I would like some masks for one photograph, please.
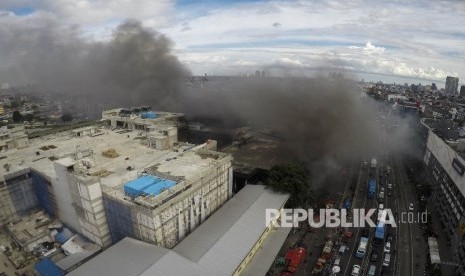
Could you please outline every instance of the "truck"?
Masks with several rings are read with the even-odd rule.
[[[368,198],[374,198],[376,193],[376,181],[373,179],[372,178],[369,182],[368,189],[368,195],[367,193]]]
[[[377,162],[376,158],[372,158],[371,163],[371,168],[376,168],[377,166]]]
[[[360,242],[358,248],[356,252],[356,257],[359,258],[364,258],[366,251],[368,242],[368,238],[366,237],[361,237]]]
[[[300,264],[305,257],[307,252],[308,251],[304,248],[302,247],[298,247],[293,249],[289,249],[286,253],[285,258],[287,262],[287,265],[285,271],[280,275],[285,276],[289,276],[294,274],[297,270]]]

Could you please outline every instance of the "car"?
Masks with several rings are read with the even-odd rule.
[[[345,252],[347,248],[347,247],[343,245],[341,246],[340,247],[338,251],[340,255],[343,255]]]
[[[384,257],[384,259],[382,265],[384,267],[388,267],[390,263],[390,253],[386,253]]]
[[[388,189],[392,189],[392,184],[390,183],[386,186],[388,186]]]
[[[410,212],[411,211],[414,211],[414,207],[413,203],[410,203],[408,208]]]
[[[384,210],[384,204],[379,204],[378,208],[380,211]]]
[[[339,266],[340,265],[341,259],[340,258],[336,258],[334,261],[334,266]]]
[[[368,274],[366,275],[371,276],[375,276],[376,274],[376,267],[375,265],[371,265],[369,268]]]
[[[354,276],[358,276],[360,272],[360,266],[358,265],[354,265],[352,271],[351,275]]]
[[[384,191],[384,187],[380,187],[380,192],[383,192],[384,194],[385,189]]]
[[[372,262],[376,262],[378,257],[378,253],[376,251],[372,251],[371,255],[370,256],[370,261]]]
[[[390,253],[391,246],[390,242],[386,242],[385,246],[384,247],[384,252],[386,253]]]

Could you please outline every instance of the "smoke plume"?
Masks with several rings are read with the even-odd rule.
[[[3,81],[36,84],[49,90],[68,94],[72,97],[79,97],[92,102],[111,102],[126,106],[145,104],[161,110],[183,112],[191,116],[203,116],[223,119],[226,127],[238,121],[249,122],[253,127],[271,129],[285,142],[290,154],[307,163],[312,173],[314,183],[321,185],[345,162],[359,161],[363,158],[369,159],[373,156],[384,154],[380,149],[381,143],[387,146],[391,152],[402,152],[402,146],[410,130],[404,127],[394,129],[385,137],[382,129],[395,123],[388,121],[380,124],[378,113],[383,107],[361,96],[360,87],[350,80],[325,78],[326,72],[316,73],[314,78],[271,78],[233,78],[207,81],[202,87],[188,89],[182,81],[191,74],[179,61],[172,52],[172,42],[165,36],[155,31],[144,28],[137,21],[128,21],[119,26],[108,40],[98,41],[83,39],[78,28],[61,28],[52,22],[35,27],[34,24],[0,25],[0,57],[3,62]]]
[[[138,21],[127,21],[119,26],[114,32],[110,39],[105,41],[93,41],[82,37],[78,28],[60,28],[52,20],[46,24],[42,23],[38,26],[30,25],[7,25],[0,28],[0,57],[7,61],[3,67],[2,78],[5,82],[25,84],[34,84],[48,91],[62,93],[77,97],[81,97],[87,101],[99,102],[103,101],[129,105],[152,102],[161,107],[168,100],[172,100],[171,106],[178,95],[180,80],[190,73],[172,53],[172,42],[165,36],[157,32],[142,27]]]

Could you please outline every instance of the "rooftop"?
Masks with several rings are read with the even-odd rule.
[[[220,156],[225,158],[226,154],[217,153],[215,157],[213,153],[201,155],[196,152],[203,147],[186,144],[181,144],[172,150],[158,150],[150,148],[144,144],[143,136],[139,132],[130,130],[120,133],[101,127],[95,130],[102,134],[98,136],[85,136],[75,137],[73,134],[76,130],[56,134],[30,140],[29,147],[21,149],[13,149],[0,153],[0,181],[4,179],[4,175],[25,169],[31,168],[43,174],[50,179],[56,179],[56,174],[53,163],[56,162],[67,167],[75,165],[75,173],[83,178],[89,177],[100,176],[102,184],[109,187],[118,187],[137,178],[147,168],[152,168],[152,172],[159,172],[163,174],[171,175],[174,179],[181,177],[186,179],[195,176],[202,168],[206,168]],[[114,154],[105,156],[101,153],[112,149]]]
[[[128,238],[124,239],[68,275],[96,275],[103,276],[116,274],[129,276],[144,275],[184,275],[188,270],[190,275],[231,275],[236,270],[266,229],[265,216],[265,209],[270,208],[280,209],[287,200],[288,195],[278,194],[267,189],[260,185],[248,185],[203,223],[192,233],[171,250],[148,244]],[[285,236],[283,232],[278,232]]]

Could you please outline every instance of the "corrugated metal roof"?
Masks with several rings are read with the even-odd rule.
[[[260,185],[251,185],[246,187],[203,223],[172,250],[167,249],[128,238],[124,239],[70,274],[71,276],[88,275],[108,276],[113,275],[135,276],[172,275],[230,275],[236,270],[266,229],[265,212],[266,208],[280,209],[287,200],[288,195],[274,193]]]
[[[287,200],[288,195],[274,193],[263,186],[256,186],[252,185],[246,187],[243,193],[239,193],[236,197],[232,199],[222,208],[218,211],[208,220],[182,242],[180,247],[175,248],[178,253],[187,257],[193,253],[199,245],[199,242],[206,242],[210,244],[210,248],[199,261],[198,264],[213,269],[218,269],[224,275],[231,275],[239,265],[262,235],[266,228],[266,218],[265,213],[267,208],[280,209]],[[211,235],[217,235],[216,228],[211,226],[226,223],[230,217],[235,216],[237,211],[243,208],[243,205],[248,205],[247,209],[233,225],[225,232],[224,232],[219,240],[207,239]],[[259,195],[257,198],[250,195]]]
[[[115,276],[119,275],[123,276],[135,276],[139,275],[150,266],[155,263],[170,250],[163,248],[130,238],[125,238],[106,250],[67,275],[72,276],[85,276],[89,275],[108,276]]]

